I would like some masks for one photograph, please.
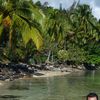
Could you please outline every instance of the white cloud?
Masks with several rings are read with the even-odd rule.
[[[90,3],[90,5],[92,9],[92,12],[94,16],[98,19],[100,19],[100,13],[99,13],[100,12],[100,2],[97,2],[97,0],[96,1],[93,1]],[[99,4],[97,5],[97,3]],[[99,6],[98,6],[99,5]]]
[[[100,19],[100,14],[99,11],[100,13],[100,8],[99,7],[95,7],[93,10],[93,15],[98,19]]]

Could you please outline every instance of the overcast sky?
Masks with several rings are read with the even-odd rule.
[[[90,5],[92,9],[93,15],[99,19],[100,19],[100,0],[80,0],[80,3],[84,4],[82,3],[89,4]],[[71,6],[74,1],[75,0],[40,0],[42,3],[46,2],[47,1],[48,2],[50,6],[52,6],[56,8],[59,8],[59,4],[62,3],[62,7],[65,8],[67,8]],[[33,0],[34,2],[39,1],[39,0]],[[77,1],[79,0],[76,0]]]

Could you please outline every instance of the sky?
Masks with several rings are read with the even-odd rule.
[[[50,7],[51,6],[52,6],[56,8],[59,8],[59,6],[61,3],[63,8],[68,8],[72,5],[74,1],[79,1],[77,0],[33,0],[33,2],[41,1],[41,3],[48,2]],[[80,3],[83,4],[89,4],[92,9],[92,12],[94,16],[98,19],[100,19],[100,0],[80,0]]]

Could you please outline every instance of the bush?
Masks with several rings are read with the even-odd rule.
[[[68,60],[69,56],[68,58],[68,51],[64,50],[59,50],[58,54],[58,58],[63,61]]]
[[[76,63],[76,64],[83,63],[86,59],[86,53],[84,49],[82,48],[80,48],[76,46],[71,46],[67,49],[69,50],[60,50],[58,53],[58,58],[63,61],[72,61]]]

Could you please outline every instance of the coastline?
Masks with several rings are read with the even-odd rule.
[[[24,63],[16,64],[10,63],[8,64],[1,64],[1,68],[0,71],[1,69],[0,76],[0,81],[11,81],[21,79],[26,79],[39,78],[48,77],[61,76],[71,74],[75,72],[80,72],[84,71],[84,68],[81,66],[70,66],[61,64],[59,65],[49,65],[51,64],[47,65],[48,64],[40,65],[34,65],[22,64]]]
[[[27,76],[22,78],[22,79],[33,78],[33,79],[36,78],[46,78],[58,76],[62,76],[71,74],[77,72],[84,72],[84,70],[74,69],[75,70],[67,71],[62,71],[64,72],[60,71],[46,71],[42,70],[44,71],[40,71],[37,73],[32,75],[32,77],[27,77]]]
[[[14,80],[32,80],[33,79],[34,80],[34,79],[40,79],[40,78],[52,78],[53,77],[65,76],[65,75],[69,75],[73,73],[81,73],[84,72],[84,70],[74,69],[74,70],[68,72],[68,71],[64,71],[63,73],[62,71],[45,71],[43,70],[43,71],[40,71],[37,73],[32,75],[32,76],[29,76],[27,75],[21,78],[19,78]],[[7,81],[11,81],[11,80],[8,79],[4,81],[2,81],[0,80],[0,86],[3,86],[5,82],[7,82]],[[13,81],[13,80],[12,81]]]
[[[55,71],[40,71],[39,73],[43,74],[41,75],[35,75],[35,74],[31,77],[36,78],[49,77],[60,76],[67,75],[71,73],[72,72],[67,72]]]

